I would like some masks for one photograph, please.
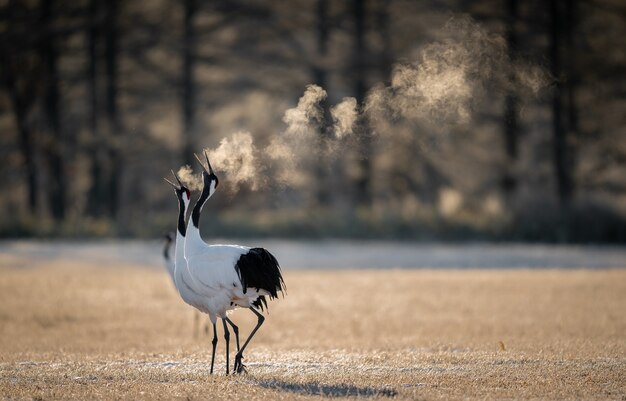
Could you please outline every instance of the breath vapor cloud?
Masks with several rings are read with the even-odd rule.
[[[357,105],[356,99],[352,97],[346,97],[338,104],[331,108],[331,113],[334,123],[334,134],[337,139],[341,139],[351,134],[352,134],[353,128],[358,116]]]
[[[521,97],[535,95],[549,84],[549,76],[539,67],[512,58],[502,37],[492,34],[468,17],[451,18],[443,29],[441,39],[422,47],[412,60],[394,64],[388,87],[379,83],[369,91],[364,104],[360,105],[354,97],[347,97],[337,104],[329,108],[332,121],[325,121],[322,104],[327,98],[327,90],[317,85],[308,85],[296,106],[285,111],[282,119],[287,128],[268,139],[270,144],[260,149],[255,146],[252,135],[248,132],[238,132],[222,140],[216,149],[207,149],[214,168],[225,173],[235,188],[247,183],[253,190],[259,189],[259,172],[264,172],[264,184],[298,186],[305,185],[315,171],[314,165],[330,165],[329,160],[344,154],[343,150],[361,135],[354,127],[362,116],[372,121],[390,121],[396,119],[414,120],[437,128],[452,125],[461,125],[469,122],[477,105],[495,94],[513,90]],[[194,189],[202,187],[201,178],[193,175],[189,166],[179,169],[179,176]],[[394,130],[378,130],[383,135],[393,135]]]
[[[490,33],[468,17],[450,19],[443,29],[444,36],[442,40],[424,46],[413,61],[396,64],[393,69],[390,87],[378,86],[371,91],[368,97],[366,108],[376,117],[399,117],[418,120],[436,125],[443,124],[449,125],[464,124],[470,121],[476,104],[482,101],[492,93],[502,93],[507,90],[514,89],[523,94],[536,94],[549,83],[544,71],[536,66],[512,59],[502,36]]]
[[[231,137],[222,139],[219,146],[215,149],[206,149],[212,164],[216,170],[224,171],[228,176],[229,180],[233,185],[235,189],[244,183],[248,183],[254,191],[258,189],[259,181],[259,176],[258,172],[260,168],[257,161],[257,152],[253,144],[253,139],[251,133],[242,131],[234,134]]]
[[[318,131],[323,122],[323,111],[320,104],[327,96],[326,90],[317,85],[308,85],[303,95],[299,100],[297,106],[286,111],[283,117],[283,122],[288,126],[285,130],[272,138],[269,145],[263,150],[277,170],[277,178],[281,184],[292,185],[300,185],[306,181],[306,174],[302,166],[310,166],[318,150],[317,142],[319,138]]]

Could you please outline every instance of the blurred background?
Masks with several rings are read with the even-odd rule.
[[[175,228],[177,201],[162,178],[186,163],[199,171],[192,154],[210,148],[222,189],[204,209],[203,234],[222,237],[359,238],[441,240],[490,240],[595,243],[626,241],[626,4],[622,0],[436,1],[379,0],[207,1],[3,0],[0,9],[0,237],[156,237]]]

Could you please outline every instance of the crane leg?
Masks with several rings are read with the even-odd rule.
[[[235,361],[234,370],[235,373],[239,373],[246,372],[245,367],[241,361],[243,358],[243,352],[252,338],[263,323],[265,319],[263,315],[254,309],[253,307],[248,308],[257,316],[258,320],[257,324],[245,342],[242,347],[237,353],[235,357]]]
[[[237,351],[238,353],[240,349],[239,332],[238,326],[236,326],[227,316],[225,319],[228,324],[230,324],[233,329],[233,331],[235,335]]]
[[[212,342],[212,352],[211,363],[210,374],[213,374],[214,366],[214,361],[217,343],[218,342],[217,337],[216,323],[213,323],[213,328],[214,336]]]
[[[230,335],[225,318],[223,319],[222,319],[224,330],[224,336],[226,343],[226,375],[230,374],[229,373],[229,343]]]

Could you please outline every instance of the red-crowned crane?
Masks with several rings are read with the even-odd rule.
[[[176,287],[175,276],[175,260],[172,254],[176,250],[172,250],[176,243],[174,237],[174,233],[168,232],[164,237],[163,256],[166,268],[174,286]],[[194,309],[194,317],[192,334],[194,338],[197,338],[200,327],[200,322],[202,314],[197,310]],[[208,336],[209,325],[208,321],[202,328],[202,333]],[[180,254],[183,262],[183,265],[186,269],[186,262],[184,258],[183,250],[181,248]]]
[[[174,187],[174,191],[179,203],[179,211],[176,234],[174,260],[169,255],[169,248],[167,243],[164,252],[164,258],[170,262],[166,264],[169,273],[172,278],[173,282],[181,297],[187,304],[194,306],[199,302],[198,298],[199,294],[194,293],[188,283],[192,281],[187,270],[187,264],[184,255],[184,247],[186,228],[185,216],[190,202],[190,192],[188,188],[184,186],[177,175],[172,171],[174,177],[178,183],[177,185],[166,179],[164,180]],[[197,310],[194,325],[194,337],[196,332],[200,317]],[[205,330],[208,333],[208,324]],[[170,236],[169,242],[173,241]]]
[[[208,314],[213,325],[214,338],[212,342],[211,373],[213,372],[214,361],[217,339],[216,322],[218,317],[222,319],[226,344],[226,374],[229,374],[229,331],[226,323],[231,325],[236,337],[237,351],[232,372],[239,373],[246,371],[242,362],[244,350],[264,321],[264,317],[258,310],[262,311],[267,306],[266,297],[277,298],[278,291],[284,293],[285,287],[279,264],[275,257],[263,248],[252,248],[236,245],[209,245],[202,240],[199,230],[200,214],[205,203],[214,193],[219,183],[205,151],[207,168],[196,155],[203,169],[203,190],[192,211],[191,218],[184,241],[184,249],[188,272],[192,280],[189,284],[199,302],[192,304],[201,311]],[[240,349],[239,346],[238,327],[228,318],[227,313],[237,307],[249,308],[257,317],[257,324]]]

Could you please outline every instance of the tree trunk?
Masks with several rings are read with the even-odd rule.
[[[28,103],[20,92],[17,83],[17,76],[13,73],[14,66],[10,63],[8,58],[2,55],[1,64],[3,82],[8,92],[9,96],[14,112],[16,124],[19,135],[19,145],[24,163],[26,175],[27,197],[28,210],[33,215],[37,214],[38,187],[37,184],[38,180],[34,157],[34,147],[32,141],[32,132],[27,122],[27,117],[32,101]],[[26,94],[31,96],[34,94]]]
[[[509,88],[505,96],[504,129],[503,128],[506,159],[506,165],[503,172],[502,181],[502,189],[508,204],[512,199],[518,183],[518,178],[515,173],[518,153],[518,98],[516,88],[516,80],[514,72],[512,68],[509,74]],[[518,0],[507,0],[507,28],[506,35],[509,57],[513,59],[517,50],[517,30],[516,25],[518,21]]]
[[[107,0],[107,11],[105,21],[105,65],[107,81],[106,84],[106,112],[109,130],[109,134],[108,139],[113,142],[108,144],[109,158],[108,197],[109,215],[115,219],[119,210],[119,191],[123,160],[121,152],[120,140],[123,135],[121,121],[118,108],[118,31],[117,23],[118,15],[118,0]]]
[[[568,116],[567,121],[568,125],[567,129],[570,135],[576,136],[579,130],[578,113],[576,98],[576,92],[579,80],[577,64],[577,56],[575,35],[576,35],[578,24],[578,9],[576,0],[567,0],[565,3],[566,33],[567,65],[568,75],[566,83],[567,87],[567,104]]]
[[[52,215],[57,221],[65,218],[66,186],[63,156],[64,140],[61,127],[60,108],[60,97],[58,84],[57,53],[55,42],[55,36],[52,31],[53,11],[53,5],[52,0],[43,0],[41,4],[41,25],[44,31],[40,48],[43,61],[45,90],[44,91],[44,107],[51,135],[50,141],[47,145],[46,151],[50,174],[49,197],[49,204]]]
[[[550,0],[550,50],[551,72],[556,80],[552,101],[553,145],[553,158],[558,198],[562,207],[566,209],[571,199],[573,188],[568,163],[567,133],[563,123],[563,106],[562,95],[563,91],[561,57],[561,46],[562,26],[561,13],[558,0]]]
[[[353,81],[355,97],[359,108],[362,109],[365,100],[366,92],[366,70],[365,19],[366,13],[365,0],[353,0],[352,6],[352,11],[354,23],[354,48],[353,59],[354,81]],[[356,124],[356,129],[359,135],[360,141],[359,157],[360,173],[356,181],[356,203],[361,206],[369,206],[371,199],[371,182],[370,178],[371,174],[371,139],[367,119],[363,113],[359,113],[359,118]]]
[[[91,133],[88,149],[91,159],[90,169],[91,185],[88,194],[87,214],[96,217],[100,217],[103,212],[103,204],[106,194],[106,190],[104,184],[104,175],[103,166],[104,162],[103,147],[103,142],[101,136],[99,120],[99,103],[98,78],[97,69],[99,57],[98,56],[98,41],[100,33],[100,23],[101,4],[100,0],[90,0],[89,7],[89,24],[87,28],[87,40],[88,44],[87,49],[88,66],[87,75],[88,79],[89,113],[89,126]]]
[[[182,89],[182,98],[183,138],[183,162],[190,165],[193,161],[194,145],[193,137],[195,121],[195,98],[194,77],[195,57],[196,35],[194,24],[194,19],[196,11],[196,5],[195,0],[185,0],[184,5],[184,34],[182,46],[183,54]]]
[[[382,80],[386,85],[390,85],[392,65],[394,60],[394,56],[392,42],[392,38],[390,28],[390,8],[393,0],[379,0],[376,15],[377,30],[381,40],[382,46],[379,59],[378,69]]]
[[[328,50],[329,22],[328,24],[328,0],[317,0],[316,5],[316,41],[317,53],[315,59],[312,64],[312,74],[314,83],[327,90],[327,77],[328,73],[326,61]],[[323,163],[316,164],[317,186],[316,201],[318,206],[327,206],[329,202],[330,197],[327,168]],[[325,99],[321,104],[323,115],[322,125],[319,127],[320,145],[320,150],[324,151],[325,141],[330,134],[329,129],[330,116],[329,99]]]

